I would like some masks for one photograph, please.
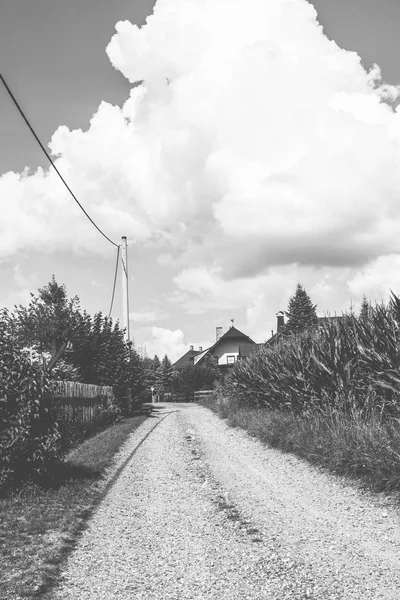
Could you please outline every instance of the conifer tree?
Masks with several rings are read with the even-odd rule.
[[[174,371],[171,361],[166,353],[157,372],[158,373],[157,382],[158,393],[169,393],[171,390],[171,384]]]
[[[299,284],[297,284],[296,292],[289,300],[288,308],[286,312],[287,322],[285,326],[285,334],[298,334],[309,328],[313,327],[317,324],[318,318],[316,312],[316,305],[313,304],[309,296],[303,287]]]
[[[364,294],[363,297],[359,315],[360,320],[366,322],[370,319],[371,315],[371,306],[367,299],[367,298]]]
[[[154,355],[154,357],[152,363],[152,367],[154,371],[157,371],[161,365],[160,359],[159,359],[158,355]]]

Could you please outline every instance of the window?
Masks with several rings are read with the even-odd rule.
[[[235,362],[235,356],[233,355],[228,355],[227,358],[227,364],[234,364]]]

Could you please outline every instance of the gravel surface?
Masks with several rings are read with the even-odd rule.
[[[295,458],[265,447],[242,431],[229,428],[211,412],[195,405],[170,405],[157,406],[158,416],[145,422],[134,432],[117,457],[114,473],[120,471],[82,536],[75,552],[70,556],[56,598],[80,600],[169,599],[183,600],[202,599],[262,599],[375,600],[400,598],[400,511],[393,500],[363,492],[337,478],[324,474]]]

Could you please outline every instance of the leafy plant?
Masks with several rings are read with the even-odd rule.
[[[0,488],[12,481],[32,473],[40,473],[45,469],[48,463],[58,459],[61,451],[60,434],[50,398],[50,385],[47,372],[39,365],[31,362],[26,354],[19,349],[16,337],[14,323],[8,311],[4,310],[0,312],[0,445],[1,449],[0,462]]]
[[[172,388],[175,393],[184,394],[188,399],[192,397],[194,391],[212,389],[217,382],[221,379],[221,375],[219,369],[212,360],[205,358],[203,364],[195,365],[197,366],[190,365],[181,370],[175,372],[172,381]]]
[[[31,294],[32,299],[27,307],[21,305],[15,308],[15,315],[16,332],[21,346],[35,346],[39,352],[49,352],[51,356],[45,367],[50,372],[64,354],[73,333],[76,329],[79,301],[77,297],[68,300],[67,292],[65,286],[57,283],[53,274],[52,280],[45,286],[39,289],[37,295]]]

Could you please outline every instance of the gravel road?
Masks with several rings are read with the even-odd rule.
[[[146,600],[238,599],[398,600],[400,596],[400,510],[393,500],[359,491],[354,485],[345,484],[338,478],[324,474],[295,458],[265,447],[242,431],[229,428],[211,412],[195,405],[170,405],[157,405],[157,416],[144,422],[132,435],[119,454],[114,471],[125,464],[84,532],[76,549],[71,555],[55,598],[81,600],[141,599]]]

